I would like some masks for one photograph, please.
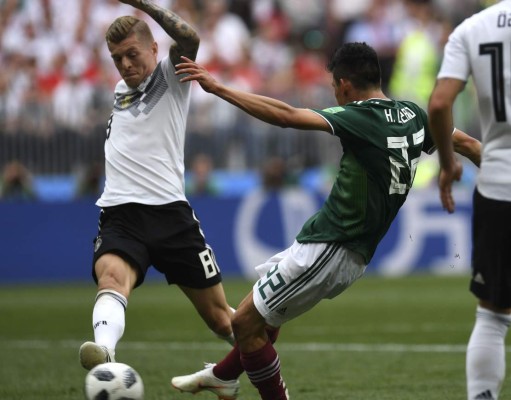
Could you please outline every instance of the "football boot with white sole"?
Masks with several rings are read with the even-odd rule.
[[[195,393],[206,390],[211,392],[218,396],[218,399],[223,400],[233,400],[237,399],[240,386],[239,380],[229,380],[225,381],[218,378],[213,374],[213,368],[216,364],[205,363],[205,367],[204,369],[193,374],[182,376],[173,377],[171,381],[173,387],[182,392]]]

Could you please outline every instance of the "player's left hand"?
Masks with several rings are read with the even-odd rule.
[[[176,65],[176,75],[189,74],[181,78],[179,82],[197,81],[206,92],[214,93],[218,83],[203,66],[184,56],[180,58],[184,61]]]

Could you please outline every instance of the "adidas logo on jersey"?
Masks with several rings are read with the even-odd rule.
[[[482,399],[492,400],[494,399],[490,390],[487,390],[479,394],[475,397],[475,400],[484,400]]]

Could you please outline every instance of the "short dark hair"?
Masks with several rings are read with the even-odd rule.
[[[136,34],[137,38],[142,42],[148,44],[152,43],[154,40],[152,33],[146,22],[132,16],[123,16],[116,19],[110,26],[107,31],[105,36],[107,43],[112,43],[117,44],[133,34]]]
[[[328,71],[332,73],[336,83],[342,78],[350,81],[356,89],[363,90],[380,87],[381,85],[381,73],[380,66],[377,54],[375,50],[364,42],[355,42],[351,43],[346,43],[337,48],[327,66]]]

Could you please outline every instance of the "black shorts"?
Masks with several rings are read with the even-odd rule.
[[[501,308],[511,308],[511,222],[511,202],[494,200],[482,196],[476,189],[473,198],[473,211],[472,232],[473,242],[472,275],[470,289],[479,299],[491,302],[495,306]]]
[[[212,250],[206,243],[198,221],[188,202],[180,201],[168,204],[155,206],[130,203],[112,207],[102,208],[100,215],[98,236],[94,239],[93,278],[97,281],[94,270],[94,266],[99,257],[106,253],[115,253],[131,264],[139,272],[136,287],[142,283],[150,265],[163,274],[169,284],[177,284],[193,288],[206,288],[221,282],[222,278]]]

